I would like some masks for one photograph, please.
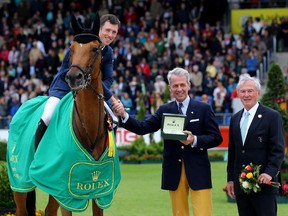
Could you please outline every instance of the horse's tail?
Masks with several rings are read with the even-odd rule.
[[[36,194],[35,190],[32,191],[27,193],[26,206],[27,211],[28,215],[29,216],[35,216],[36,210]]]

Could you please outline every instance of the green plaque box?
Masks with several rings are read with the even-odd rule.
[[[185,125],[186,115],[180,114],[163,113],[162,119],[161,134],[163,138],[163,139],[176,140],[186,140],[187,138],[187,134],[183,133],[184,127]]]

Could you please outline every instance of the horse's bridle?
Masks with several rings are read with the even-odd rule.
[[[99,99],[104,99],[104,98],[103,94],[100,93],[96,91],[96,90],[91,84],[92,79],[92,75],[94,72],[97,65],[95,63],[97,58],[101,52],[102,48],[100,46],[95,52],[94,56],[93,57],[89,62],[89,63],[85,69],[85,70],[80,66],[77,64],[72,64],[70,65],[70,69],[73,67],[75,67],[83,73],[84,77],[84,84],[79,86],[77,89],[72,89],[75,98],[75,93],[76,95],[78,91],[88,87],[97,95]],[[98,77],[100,74],[99,72]]]
[[[84,84],[80,86],[80,87],[76,89],[72,89],[74,101],[74,104],[77,115],[81,124],[81,126],[84,130],[91,144],[90,148],[86,147],[87,150],[92,151],[95,147],[98,140],[99,139],[103,138],[105,134],[105,132],[99,135],[100,126],[98,129],[97,135],[94,141],[93,141],[88,132],[80,116],[75,99],[78,92],[79,91],[84,89],[88,87],[94,93],[98,96],[99,102],[99,107],[103,106],[103,103],[100,101],[104,99],[104,95],[98,92],[91,84],[92,79],[92,75],[94,72],[97,65],[96,62],[97,57],[98,57],[101,52],[102,48],[100,46],[95,52],[94,56],[91,59],[85,70],[80,66],[77,64],[71,64],[70,68],[75,67],[83,73],[84,77]],[[77,130],[79,135],[81,136],[81,134],[78,127],[76,127]],[[100,120],[100,111],[98,114]],[[97,76],[101,75],[99,73]]]

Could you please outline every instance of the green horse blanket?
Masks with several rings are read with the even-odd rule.
[[[111,136],[111,130],[109,137],[115,151],[111,156],[111,149],[107,147],[101,158],[97,161],[84,149],[75,136],[72,125],[73,98],[71,92],[61,100],[56,109],[48,127],[40,143],[36,153],[34,153],[34,134],[48,97],[38,97],[30,100],[23,104],[12,120],[9,133],[8,142],[7,160],[8,174],[12,190],[20,192],[27,192],[32,190],[37,187],[51,195],[56,199],[61,206],[70,211],[77,212],[83,211],[88,207],[89,199],[94,199],[97,205],[103,209],[110,207],[116,190],[120,182],[121,176],[118,155],[115,144],[114,136]]]

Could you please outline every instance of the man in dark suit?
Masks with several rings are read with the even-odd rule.
[[[284,139],[282,119],[280,113],[257,102],[261,91],[261,85],[257,78],[246,76],[240,80],[237,86],[238,95],[243,104],[244,108],[234,115],[231,120],[230,125],[227,173],[227,184],[226,186],[228,194],[231,198],[236,198],[239,216],[277,216],[277,211],[276,195],[279,189],[267,184],[271,181],[277,182],[280,167],[284,157]],[[239,178],[242,168],[251,163],[258,165],[262,165],[258,179],[261,190],[260,192],[247,194],[240,188]],[[246,113],[248,117],[247,125],[244,121]],[[242,132],[243,138],[241,136],[241,129],[242,131],[245,124],[247,129]]]
[[[121,126],[137,134],[142,135],[157,131],[161,128],[161,124],[163,113],[179,113],[178,108],[179,103],[184,104],[180,112],[186,114],[186,124],[183,132],[188,135],[186,140],[172,140],[164,139],[164,148],[162,170],[162,189],[170,191],[170,196],[172,204],[173,215],[189,216],[188,198],[189,192],[192,198],[192,207],[194,216],[212,216],[212,202],[211,187],[212,189],[210,163],[208,158],[207,149],[215,147],[221,144],[222,138],[211,106],[205,103],[196,101],[188,96],[188,92],[190,89],[190,77],[189,72],[181,68],[176,68],[168,72],[169,89],[172,96],[175,100],[169,103],[160,106],[154,115],[149,116],[145,121],[138,121],[127,114],[123,106],[119,103],[113,107],[115,113],[122,118]]]

